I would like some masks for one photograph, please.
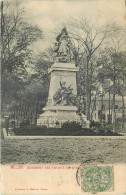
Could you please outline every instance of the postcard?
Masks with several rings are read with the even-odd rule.
[[[126,0],[12,0],[3,0],[0,5],[1,13],[1,153],[0,176],[0,194],[5,195],[33,195],[37,194],[50,195],[78,195],[82,194],[87,195],[91,194],[108,195],[121,195],[126,194],[126,82]]]

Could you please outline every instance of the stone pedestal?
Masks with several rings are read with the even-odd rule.
[[[61,81],[66,83],[66,87],[70,87],[72,90],[72,94],[76,96],[77,94],[76,77],[76,73],[78,70],[77,66],[76,68],[75,65],[76,64],[68,63],[63,63],[57,62],[59,63],[54,63],[52,67],[49,69],[50,77],[50,83],[49,94],[48,99],[47,106],[43,109],[44,113],[40,115],[37,121],[37,125],[45,125],[49,127],[55,127],[58,123],[60,127],[62,123],[66,121],[75,121],[80,122],[80,118],[78,114],[77,113],[77,107],[72,105],[65,105],[65,103],[57,104],[56,103],[54,100],[54,96],[59,88],[61,87],[60,84]]]

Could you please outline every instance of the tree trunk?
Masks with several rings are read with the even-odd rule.
[[[102,93],[101,100],[101,110],[100,121],[102,124],[102,120],[103,110],[103,95]]]
[[[113,110],[112,108],[113,112],[113,121],[114,127],[114,131],[116,131],[116,119],[115,106],[115,86],[116,88],[115,83],[116,85],[115,80],[115,64],[114,62],[113,75]]]
[[[90,90],[89,91],[90,95],[89,93],[90,99],[89,105],[90,103],[90,109],[89,107],[90,111],[90,119],[91,117],[91,102],[92,104],[91,100],[92,102],[91,98],[92,88],[92,82],[93,68],[93,64],[91,62],[91,66],[90,70],[91,68],[90,76],[90,80],[89,84]]]
[[[109,89],[109,116],[108,121],[109,125],[111,122],[111,117],[110,119],[111,111],[111,98],[110,93],[111,95],[110,87]]]
[[[114,87],[113,94],[113,118],[114,130],[116,130],[116,119],[115,106],[115,80],[114,78],[113,85],[113,89]]]
[[[91,122],[93,119],[93,113],[95,109],[96,105],[96,96],[95,94],[94,103],[92,106],[93,106],[91,113]]]
[[[89,62],[87,58],[87,65],[86,69],[87,67],[86,74],[87,72],[86,78],[87,76],[86,83],[86,115],[88,120],[90,120],[90,94],[89,81]]]
[[[124,124],[125,118],[124,120],[125,114],[125,107],[124,96],[122,94],[122,133],[124,129]]]

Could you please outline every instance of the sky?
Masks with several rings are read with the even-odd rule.
[[[40,41],[36,44],[36,49],[39,50],[43,49],[47,47],[54,42],[54,40],[56,36],[55,32],[60,32],[60,31],[65,23],[70,21],[80,16],[85,16],[94,22],[98,22],[100,26],[101,25],[109,23],[113,23],[115,22],[119,24],[126,25],[126,20],[125,22],[124,18],[126,11],[125,0],[19,0],[21,4],[25,9],[26,13],[26,16],[29,22],[35,25],[38,25],[41,30],[42,28],[44,36],[44,40]]]

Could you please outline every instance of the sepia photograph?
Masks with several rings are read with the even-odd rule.
[[[60,181],[61,175],[60,171],[64,169],[63,181],[63,186],[66,186],[67,180],[65,176],[68,170],[68,180],[70,180],[70,171],[74,170],[74,182],[70,186],[68,190],[68,194],[81,194],[79,190],[71,191],[73,186],[79,186],[82,193],[112,192],[109,194],[114,194],[118,188],[126,191],[125,184],[126,178],[118,174],[119,169],[123,175],[126,170],[126,60],[126,0],[16,0],[3,0],[0,5],[1,13],[1,167],[3,178],[9,190],[9,186],[8,181],[11,175],[15,174],[14,178],[20,178],[21,171],[24,178],[28,176],[27,169],[42,169],[45,176],[42,181],[48,183],[49,175],[48,171],[50,170],[51,177],[56,177],[55,189],[49,192],[43,193],[41,188],[32,191],[30,187],[26,187],[21,190],[15,186],[13,191],[5,191],[5,183],[3,187],[2,195],[18,194],[33,194],[33,192],[40,194],[67,194],[65,190],[63,193],[56,182]],[[33,170],[31,174],[31,178],[40,174],[40,179],[43,173],[38,173]],[[118,178],[122,179],[122,184],[117,183]],[[59,172],[51,173],[55,169],[60,169]],[[41,182],[36,179],[36,184]],[[12,180],[11,187],[15,182]]]

